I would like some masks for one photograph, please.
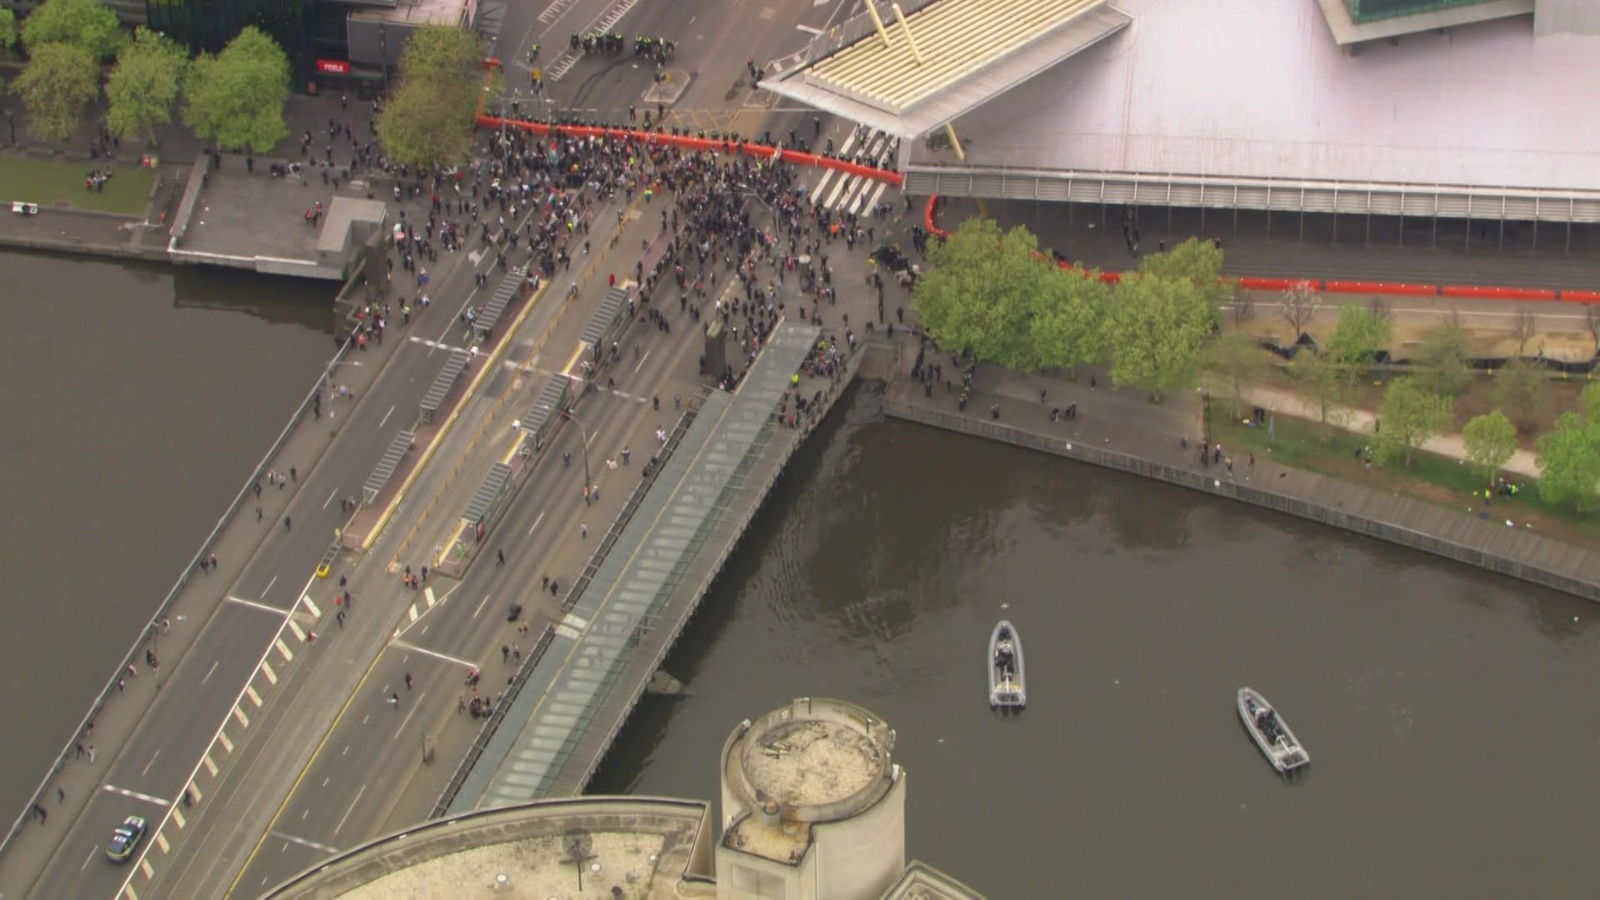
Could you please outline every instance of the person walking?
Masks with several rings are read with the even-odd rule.
[[[284,520],[284,524],[286,531],[292,530],[292,518],[289,516],[285,516]]]
[[[589,531],[588,527],[586,523],[580,523],[580,535],[582,539],[586,539]]]
[[[497,549],[497,567],[505,565],[505,555],[503,549]]]

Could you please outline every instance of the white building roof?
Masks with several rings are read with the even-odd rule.
[[[1463,186],[1473,193],[1505,192],[1565,196],[1593,198],[1600,185],[1600,38],[1565,34],[1536,37],[1528,19],[1502,20],[1370,46],[1357,56],[1346,55],[1333,42],[1316,0],[1117,0],[1133,18],[1133,25],[958,120],[970,166],[1227,179],[1313,180],[1363,186]],[[954,164],[953,157],[917,149],[911,166]]]

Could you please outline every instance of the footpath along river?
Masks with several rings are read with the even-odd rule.
[[[5,414],[0,420],[0,508],[5,510],[0,565],[6,580],[3,604],[10,639],[0,659],[0,706],[5,724],[0,748],[0,816],[15,816],[125,652],[332,355],[330,284],[219,270],[187,269],[0,251],[4,285],[0,322],[8,344],[0,365]]]
[[[593,791],[718,797],[716,759],[730,728],[799,695],[834,696],[864,704],[899,730],[895,758],[909,770],[908,857],[927,859],[993,897],[1315,896],[1589,897],[1600,882],[1594,761],[1600,752],[1600,611],[1593,604],[1358,537],[1127,476],[879,417],[873,390],[864,387],[798,455],[666,667],[688,684],[686,697],[647,697],[592,786]],[[1291,785],[1280,781],[1247,738],[1235,714],[1235,689],[1249,683],[1275,702],[1313,754],[1311,771]],[[1002,615],[1017,622],[1027,651],[1030,705],[1022,716],[1001,718],[987,709],[982,671],[989,628]]]

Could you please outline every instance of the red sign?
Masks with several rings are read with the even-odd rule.
[[[352,67],[348,61],[321,59],[316,60],[316,68],[319,73],[337,75],[349,75]]]

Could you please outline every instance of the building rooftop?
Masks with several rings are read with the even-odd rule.
[[[1349,56],[1331,41],[1319,6],[1312,2],[1260,2],[1256,0],[1117,0],[1135,24],[958,120],[970,165],[1061,170],[1331,180],[1357,185],[1379,183],[1585,190],[1600,188],[1600,118],[1600,37],[1565,34],[1536,37],[1528,19],[1494,21],[1368,47],[1360,56]],[[953,157],[919,149],[911,164],[953,162]]]
[[[1408,14],[1392,16],[1357,22],[1352,15],[1346,0],[1317,0],[1334,41],[1340,45],[1355,44],[1444,28],[1449,28],[1507,17],[1533,14],[1536,0],[1481,0],[1464,4],[1448,5],[1443,4]]]
[[[580,865],[586,892],[601,895],[619,886],[628,897],[710,896],[709,805],[698,801],[658,798],[588,797],[523,804],[439,820],[363,844],[274,888],[266,897],[278,900],[337,897],[352,900],[435,897],[472,898],[508,897],[545,898],[576,896]]]
[[[452,27],[462,24],[470,6],[476,5],[470,0],[400,0],[391,7],[353,10],[348,18],[416,26],[435,25]]]

